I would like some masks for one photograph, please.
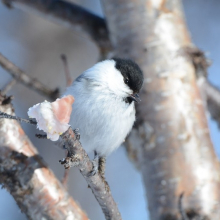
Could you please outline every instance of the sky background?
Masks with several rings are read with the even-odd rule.
[[[98,50],[95,45],[86,38],[70,30],[65,27],[59,26],[46,20],[41,17],[27,13],[17,9],[9,10],[0,3],[0,52],[18,66],[27,72],[27,74],[38,79],[50,88],[54,88],[58,86],[63,91],[65,87],[65,78],[63,72],[63,66],[60,58],[60,54],[65,53],[69,60],[70,70],[74,78],[97,62],[98,58]],[[141,176],[134,167],[127,157],[124,147],[121,147],[108,158],[106,176],[112,191],[113,196],[117,203],[121,212],[123,219],[128,220],[148,220],[148,215],[146,209],[145,193],[142,183]],[[209,69],[209,78],[212,83],[220,87],[220,45],[219,41],[220,37],[220,1],[216,0],[183,0],[185,14],[187,23],[192,39],[196,46],[205,51],[208,58],[212,60],[212,65]],[[95,220],[103,220],[103,215],[100,208],[85,181],[81,176],[77,169],[72,168],[70,174],[70,179],[69,183],[70,193],[73,197],[87,213],[90,219]],[[25,131],[55,174],[60,180],[64,172],[63,167],[59,165],[58,160],[64,156],[64,151],[59,149],[51,142],[47,140],[39,140],[35,138],[36,129],[27,125],[22,125]],[[39,102],[42,102],[45,98],[17,83],[9,94],[15,97],[13,102],[17,115],[26,118],[26,113],[29,107]],[[0,219],[5,220],[26,220],[26,217],[20,211],[10,194],[3,189],[0,189]],[[103,16],[100,2],[95,0],[73,1],[82,5],[98,15]],[[212,138],[218,157],[220,156],[219,135],[216,123],[209,119],[209,124]],[[7,72],[0,68],[0,89],[10,81],[11,77]]]

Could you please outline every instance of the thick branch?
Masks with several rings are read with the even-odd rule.
[[[72,166],[77,166],[87,182],[98,202],[101,207],[106,219],[109,220],[120,220],[122,219],[117,206],[111,194],[111,192],[107,183],[98,173],[93,176],[91,174],[92,168],[93,170],[93,165],[84,149],[82,147],[80,142],[75,134],[72,130],[73,129],[69,128],[68,131],[63,134],[62,137],[63,140],[62,145],[65,144],[65,146],[68,152],[68,154],[66,158],[60,161],[64,166],[67,169],[71,167]]]
[[[0,65],[13,76],[16,80],[29,88],[33,89],[39,93],[47,97],[52,100],[53,100],[58,97],[59,91],[58,89],[52,90],[48,89],[48,87],[37,80],[29,76],[23,71],[10,61],[6,58],[0,53]]]
[[[37,151],[24,133],[24,132],[16,120],[0,119],[0,184],[9,191],[16,201],[21,210],[26,214],[29,219],[51,219],[58,220],[69,219],[86,220],[88,219],[84,212],[79,207],[69,195],[68,193],[56,178],[51,170],[47,166],[39,155]],[[0,110],[8,113],[9,115],[14,113],[10,104],[2,104],[7,97],[0,96]]]
[[[67,24],[77,31],[82,31],[85,33],[100,47],[101,53],[105,53],[109,51],[111,47],[110,41],[109,39],[107,27],[104,19],[72,3],[66,1],[58,0],[36,0],[32,1],[26,0],[3,0],[4,4],[16,7],[35,9],[33,10],[44,15],[48,18],[52,18],[59,22],[59,23],[63,23]]]
[[[115,0],[107,1],[102,0],[108,25],[116,56],[133,58],[143,70],[145,79],[141,95],[141,104],[137,106],[137,115],[136,128],[128,138],[129,148],[133,150],[131,156],[137,162],[142,174],[147,193],[149,211],[152,220],[167,219],[179,219],[177,203],[177,197],[185,191],[185,209],[188,216],[187,210],[191,210],[201,216],[207,215],[209,219],[216,220],[220,219],[219,203],[220,199],[220,181],[216,175],[220,170],[219,163],[214,151],[210,137],[206,117],[196,82],[195,69],[191,62],[179,51],[192,44],[188,34],[183,15],[180,0],[165,0],[159,1],[151,0],[141,1],[125,0],[119,1]]]

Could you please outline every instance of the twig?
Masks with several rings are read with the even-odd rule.
[[[66,77],[66,85],[67,87],[71,85],[73,81],[73,80],[70,73],[68,63],[67,58],[65,54],[61,54],[61,59],[63,62],[65,75]]]
[[[112,196],[108,185],[106,181],[98,173],[93,176],[91,174],[92,168],[93,170],[93,165],[87,154],[84,149],[83,149],[79,140],[71,128],[69,128],[61,137],[63,141],[61,142],[62,146],[64,143],[66,148],[68,152],[68,153],[67,157],[61,160],[60,161],[61,165],[62,163],[66,169],[68,169],[73,166],[77,166],[83,176],[87,182],[102,209],[106,219],[109,220],[120,220],[122,219],[117,206]]]
[[[65,54],[61,54],[61,59],[63,63],[65,75],[66,81],[66,87],[70,86],[72,84],[73,80],[70,73],[68,63],[67,58]],[[64,175],[62,181],[61,181],[65,188],[68,189],[69,172],[69,169],[65,169],[64,171]]]
[[[8,93],[16,83],[17,81],[17,80],[13,78],[1,91],[2,94],[4,95]]]
[[[37,123],[35,119],[24,119],[17,116],[10,115],[6,113],[0,111],[0,119],[3,118],[8,119],[12,119],[16,120],[20,122],[23,122],[34,125],[37,125]]]
[[[27,75],[25,72],[20,69],[14,64],[6,58],[0,53],[0,65],[11,74],[14,78],[14,79],[28,87],[35,90],[36,91],[41,94],[48,97],[49,99],[53,100],[57,98],[59,94],[59,90],[58,89],[52,90],[48,89],[48,87],[37,80]]]
[[[68,190],[68,186],[69,174],[70,169],[65,169],[64,171],[64,175],[62,181],[61,182],[65,188],[66,189]]]
[[[36,137],[40,139],[47,139],[47,135],[39,134],[35,134],[35,138]]]
[[[212,84],[205,78],[201,78],[199,79],[198,80],[198,84],[202,96],[206,101],[207,108],[211,116],[217,123],[219,128],[220,128],[220,90]]]
[[[179,197],[178,204],[179,211],[181,215],[182,220],[189,220],[189,219],[186,214],[183,208],[182,200],[183,200],[184,193],[181,193]]]
[[[47,166],[34,147],[16,120],[7,120],[7,124],[5,119],[0,119],[0,184],[9,191],[16,201],[21,210],[27,215],[28,219],[42,219],[61,220],[65,219],[88,220],[87,216],[70,196],[59,181],[56,178],[51,170]],[[10,104],[5,105],[1,105],[6,97],[0,95],[0,111],[6,112],[9,114],[13,114],[12,107]]]
[[[88,35],[99,47],[102,54],[108,53],[111,48],[111,44],[109,38],[107,26],[104,19],[88,11],[81,7],[69,2],[61,0],[43,0],[45,1],[39,0],[32,1],[26,0],[3,0],[3,3],[9,6],[22,8],[27,9],[28,7],[36,12],[43,14],[47,18],[52,19],[52,21],[56,20],[59,23],[64,24],[68,24],[72,28],[77,30],[75,31],[82,31]]]

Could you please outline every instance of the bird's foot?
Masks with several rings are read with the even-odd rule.
[[[99,169],[97,168],[99,167],[98,162],[98,158],[94,158],[96,159],[92,160],[93,167],[91,173],[90,171],[89,176],[93,176],[97,174]]]

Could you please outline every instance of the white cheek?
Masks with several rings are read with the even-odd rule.
[[[128,87],[129,86],[125,84],[124,79],[122,75],[118,70],[114,68],[114,71],[113,69],[112,74],[109,74],[108,85],[109,89],[115,93],[115,94],[120,96],[125,97],[129,94],[132,94],[132,90]]]

